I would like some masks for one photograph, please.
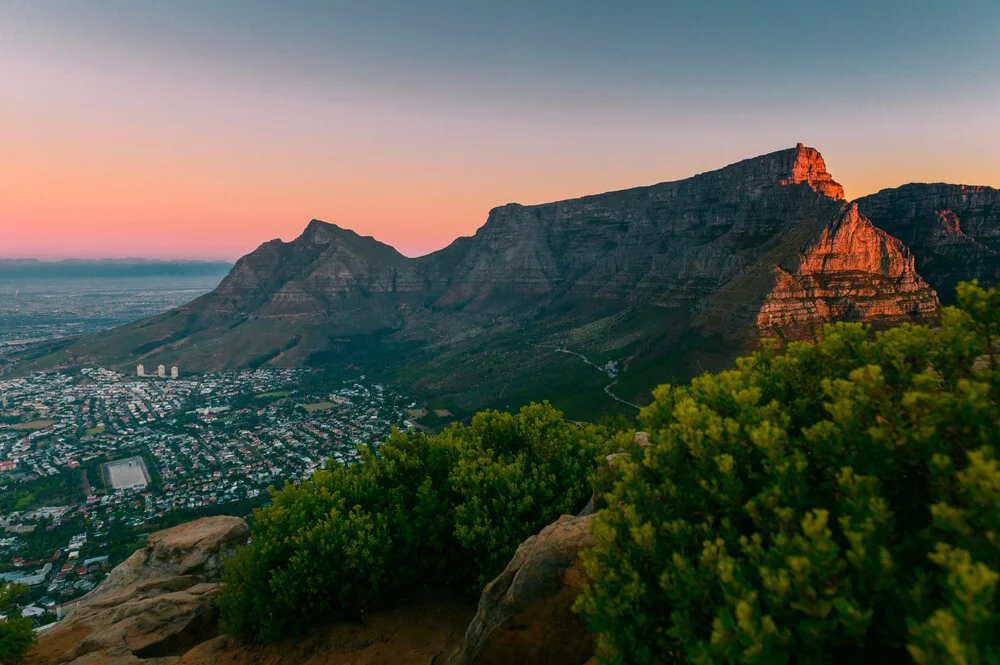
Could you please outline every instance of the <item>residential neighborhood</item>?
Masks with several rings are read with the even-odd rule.
[[[390,388],[361,378],[335,381],[311,382],[309,370],[266,369],[171,379],[99,368],[87,368],[70,372],[49,372],[0,381],[0,579],[26,586],[30,592],[18,599],[22,613],[40,624],[56,620],[68,603],[96,586],[111,569],[139,546],[146,531],[206,514],[245,514],[268,501],[267,487],[306,479],[330,458],[346,464],[357,459],[359,445],[376,445],[396,426],[410,426],[404,419],[406,400]]]

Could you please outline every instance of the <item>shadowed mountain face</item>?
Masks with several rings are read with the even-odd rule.
[[[877,225],[909,246],[916,258],[916,270],[938,291],[944,304],[953,304],[955,288],[958,282],[975,278],[986,287],[1000,282],[1000,190],[987,187],[939,184],[910,184],[894,189],[887,189],[858,200],[859,210]]]
[[[435,253],[411,260],[375,240],[315,219],[293,242],[270,241],[240,260],[215,291],[175,311],[99,336],[84,338],[28,365],[37,366],[98,362],[126,367],[136,362],[177,364],[189,372],[243,367],[322,365],[375,373],[462,410],[548,397],[573,413],[590,415],[615,406],[602,389],[614,378],[618,395],[639,401],[653,385],[724,367],[764,334],[807,339],[827,320],[862,320],[885,326],[902,321],[933,321],[937,315],[936,294],[918,275],[908,248],[864,217],[865,208],[848,204],[817,151],[801,145],[679,181],[535,206],[511,204],[494,209],[477,233]]]

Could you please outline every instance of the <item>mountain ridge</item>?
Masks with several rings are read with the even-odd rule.
[[[810,339],[822,322],[859,319],[879,326],[936,320],[938,300],[932,286],[947,287],[956,276],[950,273],[929,286],[916,269],[943,244],[926,244],[916,253],[886,230],[906,211],[885,196],[848,203],[818,150],[801,144],[680,180],[533,205],[510,203],[493,208],[480,229],[431,254],[410,258],[370,236],[315,219],[292,241],[271,240],[239,260],[215,291],[169,313],[93,338],[80,339],[28,364],[29,368],[100,362],[125,367],[136,361],[179,363],[196,372],[262,366],[326,366],[371,371],[465,411],[578,391],[594,395],[585,408],[618,408],[603,393],[608,376],[555,351],[567,349],[600,363],[618,362],[617,389],[638,400],[659,380],[684,380],[706,369],[721,369],[767,334],[790,339]],[[968,190],[919,190],[925,205],[968,194]],[[993,219],[989,191],[973,218],[988,232]]]

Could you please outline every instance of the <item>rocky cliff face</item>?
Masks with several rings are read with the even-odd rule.
[[[851,204],[841,217],[828,226],[805,246],[787,269],[774,267],[775,286],[767,295],[757,317],[757,324],[762,334],[788,338],[810,338],[823,323],[833,321],[860,321],[878,325],[897,323],[902,321],[923,322],[933,321],[937,314],[938,302],[935,293],[916,272],[913,257],[903,243],[877,228],[859,213],[857,205]]]
[[[832,177],[826,170],[826,163],[818,151],[812,148],[808,148],[799,143],[796,147],[795,161],[792,166],[790,177],[781,184],[806,183],[816,191],[836,200],[844,200],[844,191],[841,185],[833,181]]]
[[[940,184],[910,184],[894,189],[888,189],[857,200],[859,210],[881,229],[898,238],[910,248],[916,259],[915,268],[937,291],[945,304],[954,303],[954,290],[958,282],[975,278],[986,287],[1000,282],[1000,190],[986,187]]]
[[[998,243],[996,190],[947,186],[910,186],[864,199],[849,207],[818,150],[800,145],[682,180],[540,205],[509,204],[494,209],[477,233],[433,254],[411,260],[376,240],[315,220],[293,242],[270,241],[239,261],[216,291],[167,314],[102,335],[83,339],[36,363],[39,367],[97,361],[103,364],[182,364],[189,372],[263,366],[350,365],[393,381],[423,395],[452,396],[470,410],[495,403],[501,395],[509,406],[566,391],[602,393],[606,377],[557,349],[618,360],[626,378],[633,367],[649,367],[649,376],[624,382],[637,400],[656,382],[685,380],[707,369],[722,369],[763,335],[809,339],[824,322],[845,319],[885,324],[936,319],[935,293],[918,276],[926,266],[932,286],[949,293],[958,278],[996,279]],[[913,256],[893,236],[914,242]],[[976,268],[963,270],[960,258],[972,257]]]
[[[247,541],[248,528],[244,520],[233,517],[214,517],[199,520],[150,535],[145,546],[112,571],[105,581],[80,601],[60,624],[43,634],[33,656],[39,661],[80,665],[115,662],[166,662],[155,659],[178,657],[192,647],[217,634],[217,612],[213,603],[221,573],[222,558],[234,554],[237,547]]]
[[[842,188],[832,180],[818,151],[802,146],[753,159],[684,180],[536,206],[510,204],[493,210],[456,267],[451,287],[442,298],[443,303],[487,302],[501,294],[630,302],[665,308],[690,306],[720,287],[758,259],[763,247],[803,220],[827,219],[838,210],[837,200],[843,198]]]

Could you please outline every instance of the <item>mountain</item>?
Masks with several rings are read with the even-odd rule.
[[[859,210],[881,228],[903,241],[915,254],[917,271],[936,289],[945,304],[953,304],[955,288],[958,282],[976,278],[985,286],[1000,282],[1000,191],[992,187],[938,184],[910,184],[894,189],[887,189],[858,200]]]
[[[938,296],[919,274],[908,246],[866,217],[868,209],[890,219],[875,202],[848,203],[817,150],[800,145],[682,180],[540,205],[509,204],[492,210],[480,230],[431,255],[411,259],[372,238],[314,219],[293,242],[271,241],[239,260],[215,291],[171,312],[97,336],[78,339],[28,363],[25,368],[83,364],[178,364],[188,372],[268,365],[339,367],[384,376],[445,408],[462,411],[547,397],[572,413],[592,415],[615,407],[603,388],[611,382],[617,396],[640,401],[655,384],[725,367],[763,336],[810,338],[824,321],[853,320],[888,326],[903,321],[932,322],[937,318]],[[981,226],[995,223],[995,213],[986,212]]]

